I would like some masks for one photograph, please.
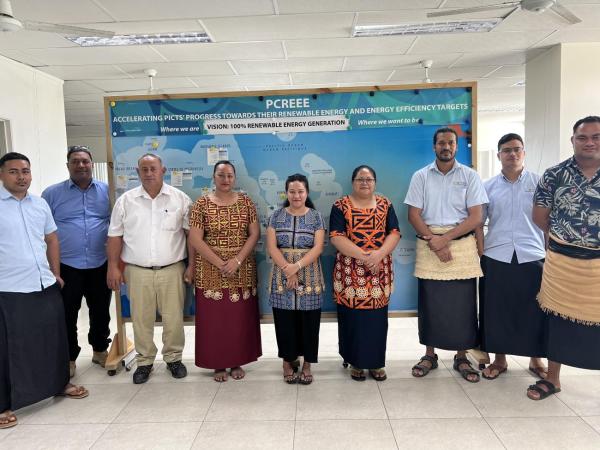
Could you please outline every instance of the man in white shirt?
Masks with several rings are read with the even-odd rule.
[[[476,303],[476,282],[481,273],[473,230],[480,224],[482,207],[488,200],[480,178],[474,170],[455,161],[458,139],[456,131],[450,128],[440,128],[434,134],[432,147],[437,157],[433,163],[419,170],[413,175],[404,203],[408,205],[408,221],[417,232],[415,275],[418,279],[418,310],[419,340],[426,348],[426,353],[412,369],[413,376],[422,377],[439,366],[435,348],[456,351],[453,367],[468,382],[479,382],[479,373],[473,369],[465,355],[467,350],[478,345],[478,329]]]
[[[502,165],[501,173],[483,183],[490,202],[484,207],[483,223],[488,219],[487,234],[483,238],[483,225],[476,231],[484,276],[479,283],[481,350],[496,353],[494,362],[482,371],[482,376],[487,379],[495,379],[508,369],[506,354],[530,356],[529,371],[536,376],[542,378],[546,376],[546,369],[539,358],[545,356],[545,316],[537,303],[537,295],[540,289],[545,253],[544,232],[535,225],[532,218],[533,196],[540,177],[524,168],[525,152],[522,138],[518,134],[510,133],[499,139],[497,156]]]
[[[133,376],[134,384],[145,383],[149,378],[157,352],[153,337],[156,311],[161,315],[163,328],[163,357],[173,377],[182,378],[187,375],[187,370],[181,361],[184,346],[183,309],[185,290],[184,281],[190,283],[193,277],[194,259],[190,250],[190,262],[187,271],[183,261],[187,255],[186,233],[189,228],[189,213],[192,203],[190,198],[183,192],[163,182],[165,168],[160,157],[154,154],[145,154],[138,161],[137,171],[142,184],[119,197],[113,209],[108,235],[107,253],[108,257],[108,269],[107,282],[110,288],[118,292],[122,283],[127,283],[128,295],[130,300],[136,352],[137,368]],[[121,260],[126,266],[121,272]]]

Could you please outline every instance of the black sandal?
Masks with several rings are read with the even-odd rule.
[[[554,394],[561,392],[561,388],[557,388],[554,384],[546,380],[543,379],[538,381],[533,385],[530,385],[526,391],[534,391],[540,394],[540,397],[537,399],[533,398],[528,395],[528,398],[535,401],[542,400]],[[545,390],[539,386],[542,385],[546,386],[549,390]]]
[[[438,368],[438,355],[434,353],[434,356],[425,355],[421,358],[419,362],[412,367],[412,375],[415,377],[423,377],[427,375],[430,371]],[[425,361],[431,362],[431,366],[429,367],[423,364],[421,364]],[[419,370],[423,373],[419,374],[415,374],[415,370]]]
[[[352,366],[351,369],[351,378],[356,381],[366,381],[366,377],[363,369],[356,368]]]
[[[453,369],[459,372],[463,378],[467,381],[472,383],[476,383],[480,381],[480,375],[478,371],[473,368],[471,362],[465,357],[458,357],[455,354],[454,359]],[[477,376],[477,378],[473,380],[468,378],[468,375],[472,374]],[[459,367],[463,364],[466,364],[470,367],[461,369]]]

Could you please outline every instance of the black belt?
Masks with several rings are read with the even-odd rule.
[[[474,231],[472,231],[457,237],[452,240],[458,240],[474,235]],[[421,240],[426,240],[420,235],[416,235],[417,238]],[[440,234],[434,234],[434,236],[443,236]]]
[[[177,262],[162,266],[142,266],[134,264],[130,264],[130,265],[141,268],[151,270],[160,270],[171,266],[177,264],[182,261],[177,261]]]

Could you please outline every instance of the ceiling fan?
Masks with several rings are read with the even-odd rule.
[[[112,37],[116,34],[109,31],[65,25],[47,23],[41,22],[21,21],[13,16],[12,8],[9,0],[0,0],[0,32],[11,32],[18,31],[23,29],[33,31],[49,32],[67,35],[91,36]]]
[[[548,10],[553,12],[571,24],[575,24],[581,22],[582,20],[565,7],[560,4],[557,0],[521,0],[501,3],[490,5],[486,5],[449,10],[444,10],[428,13],[426,17],[439,17],[477,12],[498,10],[513,7],[513,8],[505,17],[510,15],[519,10],[523,10],[535,13],[542,13]]]

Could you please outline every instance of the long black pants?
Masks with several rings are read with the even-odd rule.
[[[100,267],[91,269],[78,269],[61,263],[61,276],[65,283],[62,290],[69,347],[70,360],[75,361],[80,352],[81,348],[78,344],[77,323],[83,297],[85,297],[89,312],[89,326],[88,341],[94,351],[99,352],[106,351],[110,342],[109,335],[111,290],[107,286],[106,278],[107,274],[107,262]]]

